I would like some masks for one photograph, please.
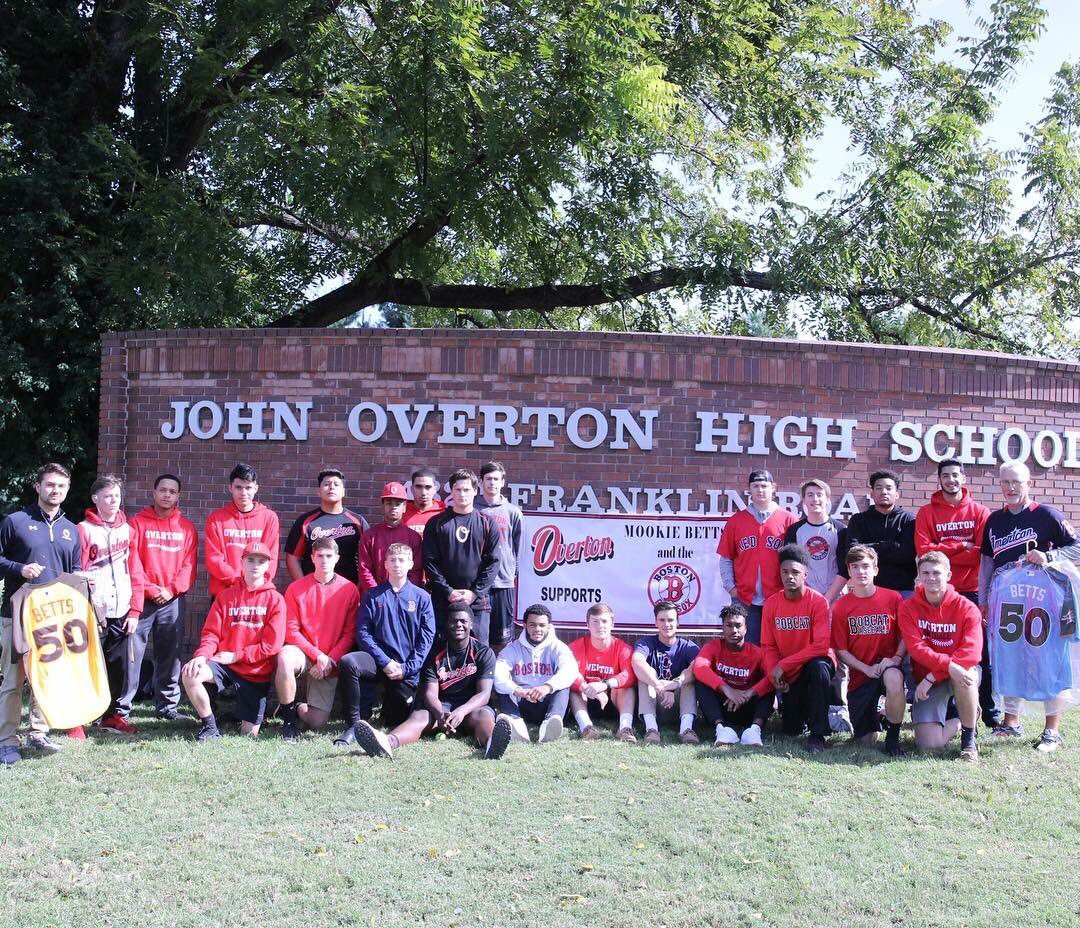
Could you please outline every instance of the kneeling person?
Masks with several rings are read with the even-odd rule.
[[[904,755],[898,739],[906,704],[904,678],[900,666],[906,653],[899,630],[898,617],[903,599],[897,591],[875,586],[874,582],[878,569],[877,553],[871,546],[854,544],[847,552],[845,559],[849,580],[849,592],[834,604],[832,615],[832,645],[840,661],[850,669],[848,696],[854,738],[867,745],[875,744],[881,726],[878,710],[879,698],[885,697],[886,734],[885,751],[889,756],[898,757]]]
[[[574,641],[569,646],[579,666],[580,674],[571,687],[570,707],[583,739],[592,740],[601,737],[599,730],[594,726],[590,712],[618,716],[618,739],[628,743],[637,742],[633,730],[634,688],[636,680],[632,667],[632,648],[625,642],[612,636],[614,613],[608,604],[600,603],[589,607],[586,617],[589,634]]]
[[[233,686],[237,689],[236,710],[243,734],[257,736],[265,712],[266,698],[274,668],[274,659],[282,647],[285,635],[286,615],[285,600],[266,577],[272,564],[269,548],[259,541],[246,545],[242,554],[240,578],[216,597],[203,628],[200,644],[193,657],[182,669],[182,679],[185,691],[201,722],[197,740],[202,741],[221,738],[207,686],[217,689]]]
[[[943,748],[960,730],[961,736],[960,761],[978,763],[975,725],[979,715],[978,689],[983,632],[980,610],[950,586],[951,568],[945,554],[932,550],[920,557],[917,563],[917,585],[915,595],[901,605],[899,624],[904,643],[911,656],[913,674],[917,682],[912,712],[917,747],[922,751]],[[950,717],[950,697],[955,697],[956,717]]]
[[[356,723],[355,732],[357,741],[368,755],[392,758],[395,751],[405,745],[417,742],[424,733],[472,734],[487,760],[502,757],[511,738],[511,722],[505,715],[497,716],[489,704],[492,693],[496,659],[493,651],[472,636],[473,618],[470,608],[459,606],[450,608],[445,632],[447,644],[425,664],[421,676],[421,707],[388,733],[377,730],[363,719]]]
[[[830,732],[829,711],[835,667],[835,658],[830,646],[830,611],[824,596],[806,586],[810,553],[801,545],[787,545],[779,551],[782,590],[768,598],[763,609],[762,643],[769,680],[781,697],[781,711],[783,730],[786,735],[797,735],[808,725],[807,751],[814,754],[824,750]]]
[[[500,695],[500,708],[511,720],[514,740],[530,742],[527,722],[539,723],[538,742],[556,741],[563,732],[562,719],[568,707],[569,688],[579,674],[578,664],[568,646],[557,638],[551,620],[550,610],[541,603],[526,608],[524,619],[525,626],[520,636],[500,652],[496,663],[495,688]]]
[[[715,746],[738,744],[762,747],[762,733],[773,708],[775,692],[765,673],[764,657],[760,648],[747,640],[747,610],[741,603],[732,603],[721,609],[722,636],[705,644],[694,661],[693,668],[697,698],[703,714],[716,731]]]
[[[290,584],[285,592],[286,624],[285,644],[278,657],[275,683],[283,720],[282,735],[285,740],[295,741],[299,733],[298,720],[313,728],[321,728],[328,720],[335,699],[338,663],[352,646],[360,597],[357,585],[335,571],[341,554],[335,538],[321,537],[311,543],[310,556],[315,571]],[[306,675],[307,691],[305,703],[296,703],[297,677],[300,673]]]
[[[370,719],[381,683],[384,690],[381,714],[385,724],[394,726],[408,718],[412,711],[421,669],[429,654],[435,635],[435,618],[430,595],[409,581],[408,574],[413,566],[412,551],[408,544],[394,543],[387,548],[385,562],[388,579],[364,594],[357,622],[356,639],[359,649],[343,656],[339,666],[347,728],[334,743],[336,747],[347,747],[356,742],[355,727],[358,721]]]

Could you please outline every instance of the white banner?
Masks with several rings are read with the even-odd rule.
[[[676,604],[681,629],[691,632],[716,632],[719,627],[719,610],[731,600],[720,581],[716,550],[725,521],[721,518],[526,512],[525,539],[519,566],[518,591],[518,619],[529,605],[540,602],[550,608],[557,627],[584,630],[588,606],[604,601],[614,609],[616,632],[641,633],[654,630],[653,603],[666,599]]]

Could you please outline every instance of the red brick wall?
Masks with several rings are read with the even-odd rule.
[[[444,477],[453,469],[497,458],[507,466],[510,483],[563,485],[569,503],[580,486],[718,488],[744,490],[749,469],[768,466],[782,490],[795,491],[801,480],[818,475],[833,484],[835,501],[844,492],[862,494],[870,471],[888,465],[903,475],[902,502],[915,508],[936,488],[935,463],[925,458],[911,465],[890,462],[890,426],[901,419],[1063,431],[1072,427],[1080,400],[1079,366],[1053,361],[947,350],[705,337],[546,332],[317,329],[297,331],[241,330],[119,333],[103,337],[99,467],[127,477],[126,508],[130,514],[147,502],[153,477],[170,470],[184,478],[183,511],[201,528],[209,512],[227,499],[226,474],[237,461],[250,462],[260,473],[261,499],[281,515],[283,538],[296,514],[315,505],[314,476],[322,465],[338,466],[349,475],[348,504],[378,522],[377,491],[388,478],[405,481],[415,465],[430,464]],[[553,449],[529,448],[533,426],[517,426],[526,440],[516,448],[436,445],[441,420],[432,415],[417,446],[404,445],[392,425],[378,444],[357,443],[346,428],[349,410],[357,403],[441,402],[545,406],[659,409],[652,451],[579,450],[556,429]],[[858,419],[852,460],[696,452],[698,410]],[[166,440],[160,432],[173,400],[314,402],[307,441]],[[1049,473],[1033,466],[1036,495],[1076,518],[1080,470],[1059,466]],[[972,494],[993,507],[997,499],[996,466],[968,466]],[[189,639],[202,623],[206,577],[202,572],[199,594],[191,599]]]

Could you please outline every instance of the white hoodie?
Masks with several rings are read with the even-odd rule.
[[[517,688],[527,689],[546,684],[556,691],[568,688],[579,675],[578,664],[568,646],[557,638],[555,631],[552,627],[545,638],[538,645],[530,642],[524,629],[517,639],[501,651],[496,662],[494,687],[497,692],[509,695]]]

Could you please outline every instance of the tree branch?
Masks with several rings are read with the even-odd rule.
[[[358,233],[353,230],[319,224],[302,218],[293,212],[284,210],[279,213],[273,213],[260,211],[233,218],[232,223],[236,228],[270,227],[292,232],[319,237],[335,245],[360,246],[371,250],[371,246],[364,241]]]

